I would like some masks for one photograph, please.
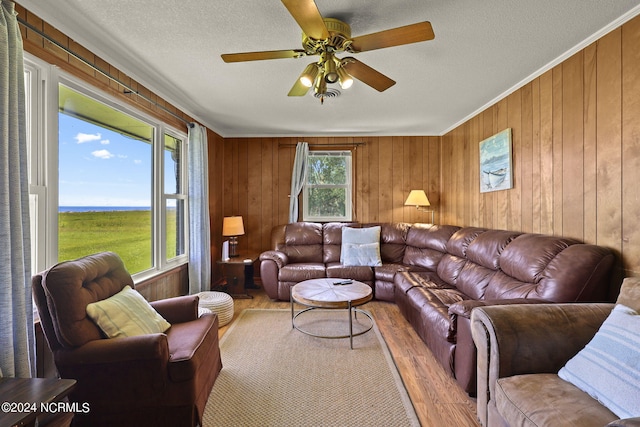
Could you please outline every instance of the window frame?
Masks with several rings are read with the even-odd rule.
[[[348,222],[352,221],[353,215],[353,198],[354,172],[353,161],[354,155],[351,150],[341,149],[336,149],[332,150],[317,150],[309,151],[308,157],[326,155],[345,157],[347,168],[346,174],[347,182],[344,184],[332,184],[316,185],[308,183],[308,174],[305,175],[305,182],[303,186],[303,221],[320,222]],[[345,195],[345,216],[319,216],[311,215],[309,211],[310,204],[309,201],[309,190],[313,188],[343,188],[346,190]]]
[[[33,229],[32,241],[37,241],[38,248],[32,252],[36,259],[32,260],[34,271],[41,271],[58,262],[58,203],[59,197],[58,174],[59,161],[58,156],[58,101],[59,85],[62,84],[86,96],[151,125],[154,129],[152,180],[151,210],[152,220],[152,265],[150,269],[131,275],[136,283],[150,278],[187,263],[189,246],[188,217],[187,135],[186,130],[180,130],[104,92],[92,85],[30,54],[25,53],[24,68],[33,76],[30,84],[35,93],[31,93],[32,104],[27,114],[33,116],[29,131],[30,199],[36,211],[32,217],[36,223]],[[184,201],[184,222],[182,226],[184,241],[184,250],[182,254],[167,260],[166,253],[166,219],[165,206],[168,197]],[[164,193],[164,134],[169,135],[181,141],[181,192],[168,195]]]

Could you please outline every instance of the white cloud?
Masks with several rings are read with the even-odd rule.
[[[109,159],[115,156],[107,150],[105,149],[103,150],[97,150],[92,152],[91,154],[95,157],[103,159]]]
[[[142,164],[142,161],[140,160],[134,160],[134,164]]]
[[[75,137],[76,140],[78,144],[81,144],[87,142],[96,141],[101,139],[101,135],[100,133],[94,134],[78,133]]]
[[[100,142],[102,145],[106,145],[110,144],[110,140],[106,139],[105,140],[101,140]]]

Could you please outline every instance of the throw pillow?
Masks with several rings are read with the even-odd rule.
[[[171,326],[146,300],[141,294],[127,285],[118,293],[106,299],[93,303],[88,304],[86,310],[87,314],[109,338],[125,337],[165,332]]]
[[[559,371],[558,375],[563,379],[571,383],[597,400],[620,418],[628,418],[640,416],[640,353],[640,316],[638,312],[621,304],[617,304],[591,341]]]
[[[640,311],[640,277],[628,277],[623,280],[619,295],[616,302],[631,308],[637,311]]]
[[[380,253],[380,238],[381,226],[373,226],[375,227],[357,228],[344,227],[342,231],[341,263],[346,266],[381,266],[382,264]]]

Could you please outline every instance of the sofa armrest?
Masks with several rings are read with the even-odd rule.
[[[465,300],[454,303],[450,305],[448,310],[450,315],[456,315],[471,318],[471,313],[474,308],[498,305],[527,304],[537,304],[550,303],[550,301],[537,299],[523,298],[519,298],[517,299],[502,299],[480,300]]]
[[[91,365],[117,363],[123,363],[142,360],[153,360],[157,359],[169,361],[169,354],[167,336],[161,333],[136,336],[108,339],[93,340],[82,346],[74,349],[68,349],[57,351],[55,355],[56,363],[62,366],[67,365]]]
[[[572,303],[570,304],[516,304],[480,307],[472,311],[471,320],[471,331],[477,350],[477,399],[478,417],[483,425],[487,426],[487,405],[495,390],[495,383],[499,378],[528,373],[555,373],[590,341],[613,308],[614,304],[598,303]]]
[[[188,295],[184,296],[176,297],[154,301],[150,303],[155,310],[171,324],[178,323],[183,323],[194,320],[198,318],[198,311],[199,299],[197,295]]]
[[[276,263],[279,269],[283,267],[288,264],[289,260],[288,261],[288,256],[284,253],[279,251],[271,250],[273,251],[268,251],[261,253],[260,258],[261,261],[270,260]]]
[[[610,423],[605,427],[640,427],[640,417],[633,417],[635,418],[631,418],[621,419]]]
[[[94,340],[78,348],[57,350],[54,354],[55,363],[61,377],[76,379],[77,384],[70,398],[75,401],[86,402],[98,406],[103,404],[116,405],[139,401],[154,402],[162,399],[168,378],[169,349],[167,336],[163,334],[151,334],[140,336]]]

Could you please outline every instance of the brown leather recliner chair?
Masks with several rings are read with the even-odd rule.
[[[186,296],[157,301],[150,304],[173,326],[163,333],[109,339],[104,336],[98,327],[86,314],[87,304],[111,297],[133,282],[121,259],[115,253],[105,252],[74,260],[60,263],[33,277],[32,288],[42,326],[60,376],[77,380],[77,385],[69,397],[71,402],[79,402],[78,408],[88,407],[88,412],[80,411],[75,414],[73,425],[100,426],[201,426],[202,415],[211,390],[222,366],[218,340],[218,319],[214,313],[198,317],[198,296]]]

